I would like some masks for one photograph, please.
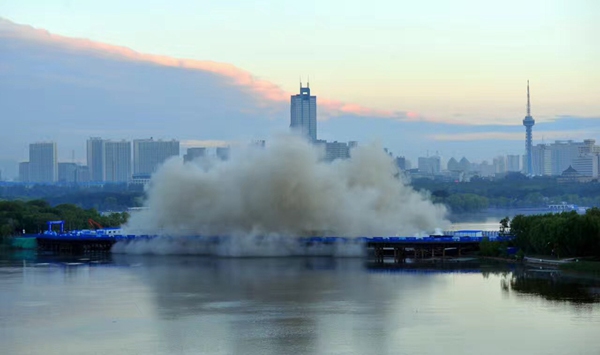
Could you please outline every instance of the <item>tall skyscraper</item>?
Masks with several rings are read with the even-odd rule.
[[[131,142],[123,140],[124,141],[114,141],[106,140],[104,143],[103,156],[104,154],[104,181],[109,182],[127,182],[132,178],[131,169]]]
[[[530,102],[529,81],[527,81],[527,115],[523,120],[523,124],[526,128],[526,161],[525,172],[527,176],[533,174],[532,148],[532,128],[536,122],[531,115]]]
[[[532,164],[532,175],[547,176],[553,175],[552,172],[552,151],[549,145],[545,144],[539,144],[532,147],[532,156],[531,160]],[[524,167],[526,166],[527,158],[526,156],[523,157]]]
[[[29,145],[29,181],[37,183],[55,183],[58,179],[57,147],[56,142],[45,142],[43,143],[34,143]]]
[[[173,156],[179,156],[179,141],[175,140],[167,141],[158,140],[156,141],[151,138],[149,139],[133,140],[133,161],[134,169],[133,174],[137,176],[150,176],[164,161]]]
[[[317,138],[317,107],[316,96],[311,96],[310,91],[309,84],[304,88],[300,82],[300,94],[291,96],[291,114],[290,125],[291,129],[301,132],[304,135],[312,142],[316,142]]]
[[[89,169],[90,177],[90,181],[95,182],[100,182],[104,181],[104,140],[98,137],[93,137],[87,140],[87,165]]]

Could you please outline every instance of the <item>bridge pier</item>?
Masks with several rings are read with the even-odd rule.
[[[386,259],[392,259],[394,263],[403,263],[409,254],[414,260],[429,258],[441,258],[442,261],[450,257],[461,257],[466,250],[473,251],[478,251],[480,240],[442,240],[438,241],[434,240],[386,240],[376,239],[378,240],[368,241],[366,247],[372,251],[374,258],[377,263],[383,263]],[[449,249],[457,250],[451,253]]]

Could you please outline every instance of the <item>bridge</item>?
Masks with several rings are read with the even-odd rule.
[[[514,237],[507,235],[502,235],[497,232],[473,231],[458,231],[456,232],[447,232],[443,235],[437,236],[430,236],[421,238],[413,237],[379,237],[367,238],[366,245],[370,255],[377,262],[383,263],[385,259],[392,258],[394,262],[398,263],[403,262],[407,259],[444,258],[451,256],[461,257],[463,253],[473,251],[478,251],[481,242],[485,240],[499,242],[504,242],[509,241]]]
[[[465,252],[478,250],[481,242],[485,240],[494,241],[509,241],[513,237],[491,231],[471,230],[445,231],[439,235],[431,235],[420,237],[403,237],[399,236],[381,237],[346,237],[324,236],[300,237],[296,239],[300,246],[307,247],[318,245],[329,246],[338,244],[357,243],[364,245],[370,256],[374,257],[376,262],[384,262],[386,258],[393,258],[394,262],[402,262],[409,258],[418,259],[454,256],[460,256]],[[66,253],[109,252],[114,244],[118,242],[126,243],[153,239],[159,237],[155,235],[123,235],[121,230],[117,228],[111,228],[92,230],[83,230],[64,232],[64,221],[49,221],[48,230],[35,236],[38,250]],[[229,236],[195,236],[190,238],[208,244],[218,244],[227,239]],[[52,230],[55,225],[59,225],[59,231]]]

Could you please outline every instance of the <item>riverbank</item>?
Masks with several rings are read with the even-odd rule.
[[[497,257],[487,256],[477,256],[480,260],[491,261],[499,263],[523,263],[523,261],[516,258]]]
[[[533,267],[547,267],[559,270],[567,276],[579,278],[600,279],[600,261],[582,260],[575,259],[569,262],[563,262],[571,259],[556,259],[555,257],[539,255],[534,255],[521,260],[514,258],[483,256],[477,256],[480,260],[484,260],[488,262],[503,263],[518,264],[529,265]],[[527,259],[538,259],[546,262],[528,262]]]

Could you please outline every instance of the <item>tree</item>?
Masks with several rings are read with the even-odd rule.
[[[509,231],[510,218],[507,216],[500,221],[500,230],[499,228],[500,235],[507,235]]]

